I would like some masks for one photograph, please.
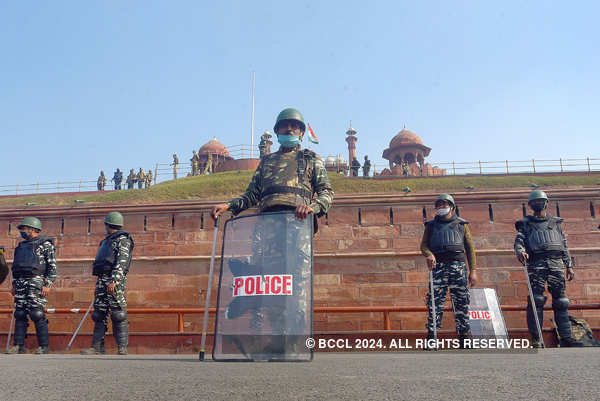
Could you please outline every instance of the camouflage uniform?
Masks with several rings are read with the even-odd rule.
[[[363,165],[362,170],[363,168],[363,175],[364,177],[368,177],[370,173],[371,165],[371,163],[367,156],[365,156]]]
[[[432,271],[433,278],[437,329],[441,329],[443,313],[447,290],[449,289],[454,311],[456,329],[459,336],[468,336],[470,331],[468,309],[470,301],[468,287],[468,271],[465,261],[465,254],[472,272],[476,269],[476,261],[475,252],[467,221],[454,215],[447,221],[437,216],[432,220],[426,222],[425,230],[421,244],[422,253],[425,257],[435,254],[437,264]],[[453,251],[443,250],[432,250],[432,235],[436,224],[454,224],[457,237],[458,247],[462,247],[462,250]],[[433,320],[430,308],[426,326],[429,333],[433,332]],[[431,306],[431,294],[428,290],[427,299],[427,306]]]
[[[106,183],[106,178],[103,171],[101,171],[101,173],[97,181],[97,187],[99,191],[104,191]]]
[[[14,346],[23,346],[29,324],[27,314],[35,324],[39,347],[48,347],[48,321],[44,312],[48,300],[42,296],[42,286],[50,288],[57,277],[57,265],[55,255],[55,248],[51,239],[42,235],[21,242],[15,252],[15,259],[12,266],[15,312],[14,311],[15,321]],[[19,248],[26,249],[27,245],[31,245],[38,269],[23,269],[22,266],[31,265],[31,261],[26,260],[28,253],[25,249],[22,254]]]
[[[547,215],[543,217],[528,216],[516,223],[517,232],[514,245],[515,252],[519,254],[525,250],[529,255],[529,260],[527,268],[540,324],[543,322],[543,307],[547,299],[544,293],[547,281],[549,291],[552,296],[552,305],[555,319],[561,339],[571,339],[571,328],[568,313],[569,300],[566,295],[566,288],[564,268],[573,267],[565,236],[561,226],[562,219]],[[530,244],[537,231],[546,234],[551,231],[555,232],[557,236],[556,240],[559,249],[550,251],[535,252]],[[539,340],[531,303],[528,296],[527,313],[527,322],[529,331],[535,341]],[[533,229],[531,225],[538,226],[538,230]]]
[[[176,154],[173,154],[173,163],[170,165],[173,166],[173,178],[176,179],[177,179],[177,172],[178,168],[179,160]]]
[[[114,183],[114,189],[117,190],[122,190],[121,185],[123,178],[123,173],[118,169],[117,169],[114,174],[112,180]]]
[[[245,193],[229,202],[229,209],[235,215],[257,204],[261,213],[289,210],[295,210],[297,206],[304,204],[313,208],[316,217],[324,215],[331,206],[334,195],[322,159],[310,150],[301,150],[298,146],[288,151],[279,150],[263,157]],[[307,309],[305,293],[312,282],[310,277],[312,258],[310,246],[312,239],[303,236],[310,236],[293,215],[286,216],[285,223],[278,217],[265,215],[257,224],[253,233],[253,256],[255,263],[259,263],[267,270],[280,271],[282,259],[286,259],[286,264],[292,266],[293,281],[294,305],[272,305],[254,310],[251,326],[256,329],[261,329],[265,313],[274,331],[284,335],[296,335],[301,333],[305,326]],[[284,312],[286,308],[297,311],[295,316],[290,316]],[[282,352],[277,344],[275,353]],[[284,223],[287,227],[278,227]]]
[[[134,245],[133,239],[127,232],[119,230],[109,235],[100,243],[99,250],[95,260],[93,274],[98,277],[96,284],[94,298],[94,311],[91,316],[95,323],[92,343],[100,349],[104,350],[104,337],[108,323],[108,313],[110,312],[113,325],[113,334],[118,347],[126,347],[128,342],[128,326],[125,293],[127,281],[127,275],[131,259],[131,255]],[[116,283],[114,294],[110,294],[106,287],[113,282]],[[102,251],[106,246],[108,255]]]
[[[198,174],[199,163],[199,159],[198,155],[194,149],[193,153],[193,157],[190,160],[191,164],[192,176],[197,176]]]
[[[136,182],[137,178],[136,174],[133,169],[131,169],[126,181],[127,185],[127,189],[133,189],[134,187],[134,183]]]
[[[140,168],[139,171],[136,176],[137,181],[138,185],[138,189],[142,189],[144,184],[146,180],[146,175],[142,168]]]
[[[146,175],[145,186],[146,190],[147,189],[151,186],[153,177],[153,174],[151,169],[149,169]]]

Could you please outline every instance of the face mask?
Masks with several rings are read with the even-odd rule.
[[[436,209],[438,210],[436,212],[438,216],[445,216],[450,213],[451,209],[450,207],[447,207],[445,208]]]
[[[27,240],[28,238],[28,234],[26,232],[22,231],[20,231],[20,234],[23,239]]]
[[[299,136],[291,135],[278,135],[278,141],[282,146],[287,147],[293,147],[299,144],[300,144],[301,141]]]
[[[540,212],[544,210],[545,206],[545,203],[538,203],[536,202],[531,204],[531,208],[536,212]]]

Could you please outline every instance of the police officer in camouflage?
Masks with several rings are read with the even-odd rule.
[[[211,214],[214,219],[228,210],[235,215],[258,204],[259,213],[293,210],[298,220],[304,220],[312,213],[316,218],[326,214],[332,203],[334,194],[322,159],[312,151],[306,149],[302,150],[300,145],[306,128],[303,116],[297,109],[287,108],[278,115],[274,128],[281,146],[277,152],[264,154],[245,193],[239,197],[228,202],[214,206]],[[259,310],[254,311],[251,325],[260,326],[266,313],[272,327],[281,328],[285,311],[271,308],[265,311]],[[276,244],[281,243],[282,238],[258,238],[255,232],[253,242],[266,244],[261,250],[273,257],[283,251]],[[298,249],[298,264],[311,263],[311,255]],[[288,229],[286,241],[292,240],[299,230],[295,230],[292,223]],[[294,318],[300,330],[305,316],[301,314]],[[273,353],[285,352],[278,345],[274,345]],[[270,230],[259,230],[262,235],[268,236]],[[294,281],[300,283],[306,282],[302,276]],[[299,305],[298,310],[306,310],[306,305]],[[303,291],[298,286],[292,291]],[[270,232],[283,232],[276,229]]]
[[[444,305],[448,288],[455,312],[455,318],[456,328],[461,347],[464,347],[464,340],[471,337],[468,310],[470,301],[468,287],[476,285],[478,278],[476,270],[476,259],[474,246],[467,221],[457,216],[455,202],[452,196],[448,194],[440,194],[435,202],[436,214],[435,218],[425,222],[425,229],[421,244],[421,253],[426,257],[428,268],[432,271],[435,303],[437,330],[441,329]],[[427,339],[433,339],[433,321],[430,309],[426,326],[428,332]],[[431,306],[431,292],[427,294],[427,304]],[[466,261],[470,265],[467,271]]]
[[[94,296],[94,310],[91,317],[95,321],[91,348],[81,351],[83,355],[105,354],[105,347],[104,338],[108,323],[108,317],[109,311],[112,322],[113,332],[119,355],[127,355],[128,335],[128,325],[125,294],[127,275],[131,261],[131,257],[134,245],[131,235],[122,229],[124,221],[122,215],[118,212],[109,212],[104,221],[107,235],[101,242],[93,266],[93,275],[98,276]]]
[[[34,217],[25,217],[18,227],[19,231],[24,240],[20,242],[15,250],[12,271],[13,280],[11,293],[14,297],[15,307],[14,316],[15,320],[14,347],[8,350],[7,353],[16,354],[22,354],[26,352],[24,344],[29,323],[28,316],[34,322],[39,347],[35,354],[47,354],[49,350],[48,322],[44,310],[47,304],[47,296],[53,283],[57,276],[57,267],[53,240],[40,234],[42,227],[41,221]]]
[[[535,213],[515,222],[517,232],[514,245],[514,249],[518,259],[521,263],[526,265],[540,324],[543,324],[543,308],[547,298],[544,293],[547,282],[549,292],[552,296],[552,307],[560,339],[560,345],[566,347],[583,346],[571,336],[571,327],[568,314],[568,307],[570,302],[566,295],[566,287],[564,270],[566,266],[566,280],[571,281],[574,277],[573,264],[569,252],[565,236],[561,228],[562,218],[552,216],[547,213],[548,199],[546,193],[540,190],[535,190],[530,193],[528,200],[528,205]],[[540,339],[538,334],[532,305],[528,296],[527,315],[527,322],[529,331],[532,337],[532,347],[540,347]]]

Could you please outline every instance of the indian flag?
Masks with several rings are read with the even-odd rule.
[[[308,138],[310,142],[317,144],[319,143],[319,139],[318,138],[311,127],[309,123],[308,125],[309,136]]]

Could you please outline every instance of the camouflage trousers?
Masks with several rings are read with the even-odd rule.
[[[41,295],[44,279],[42,276],[35,276],[31,278],[22,278],[14,279],[13,282],[15,289],[15,294],[14,298],[15,310],[19,309],[28,312],[33,309],[39,309],[44,310],[47,304],[47,299]]]
[[[103,274],[98,277],[96,284],[94,298],[94,311],[97,311],[104,315],[104,319],[103,323],[107,325],[108,315],[110,311],[121,310],[126,311],[126,306],[127,306],[125,297],[126,281],[126,277],[124,277],[122,283],[117,283],[113,294],[108,293],[107,287],[112,281],[111,274]]]
[[[534,260],[529,263],[527,268],[533,294],[536,304],[536,308],[540,324],[543,324],[543,307],[547,298],[544,294],[546,287],[546,282],[549,291],[552,297],[552,306],[554,313],[555,321],[561,338],[567,338],[571,336],[571,329],[570,322],[568,318],[568,309],[569,301],[566,295],[566,285],[564,273],[564,265],[562,259],[558,258],[542,259]],[[533,337],[538,338],[537,329],[530,299],[528,296],[527,301],[527,318],[528,328]]]
[[[465,333],[470,331],[469,318],[468,311],[470,300],[468,288],[468,283],[466,263],[461,261],[453,261],[446,263],[437,263],[432,272],[433,274],[434,290],[437,330],[441,329],[442,325],[443,311],[446,299],[446,295],[449,288],[450,295],[454,310],[456,329],[458,333]],[[427,305],[429,308],[428,318],[426,326],[428,332],[433,332],[433,321],[431,311],[431,294],[428,290],[427,299]]]

